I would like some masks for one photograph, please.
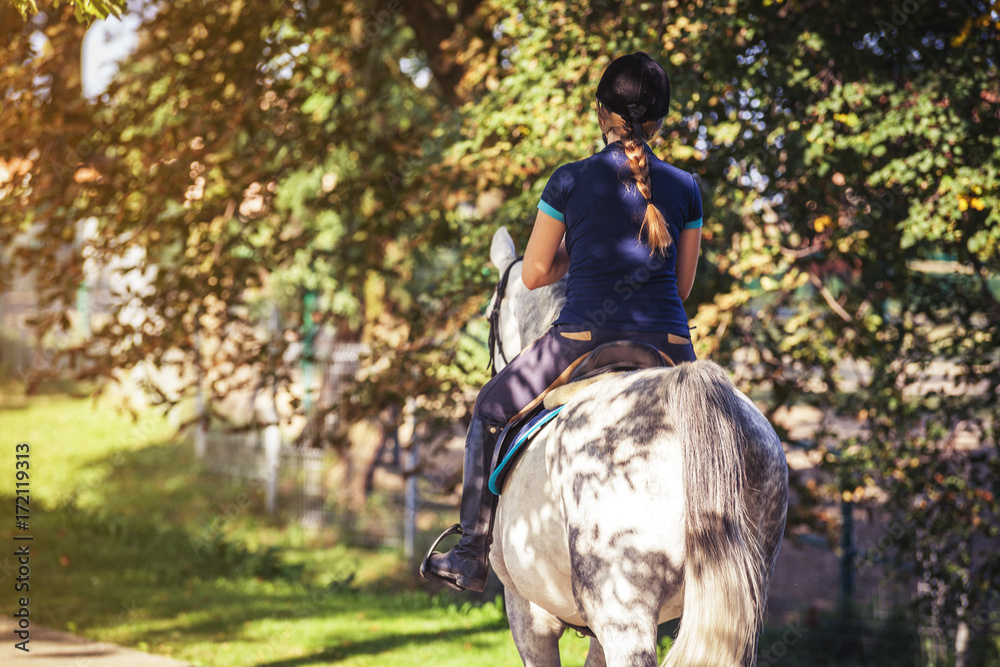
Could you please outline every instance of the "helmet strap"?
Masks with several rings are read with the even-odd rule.
[[[646,107],[642,105],[630,104],[628,107],[632,122],[632,127],[635,139],[641,142],[645,142],[645,136],[641,126],[639,119],[646,111]]]

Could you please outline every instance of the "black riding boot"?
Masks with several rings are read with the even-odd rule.
[[[470,589],[479,592],[485,590],[488,574],[488,556],[496,498],[488,488],[488,468],[493,456],[493,450],[501,429],[479,419],[473,419],[468,433],[465,452],[463,486],[460,511],[460,523],[448,529],[437,539],[421,565],[420,572],[424,578],[438,581],[458,590]],[[461,534],[461,541],[445,554],[434,551],[441,539],[454,534]]]

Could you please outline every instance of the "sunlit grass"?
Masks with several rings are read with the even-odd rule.
[[[397,550],[364,550],[338,544],[332,533],[283,526],[263,515],[260,489],[200,471],[188,441],[175,436],[168,419],[148,414],[136,421],[103,403],[60,397],[41,397],[21,409],[0,410],[0,429],[12,462],[15,442],[28,442],[31,447],[31,606],[33,622],[205,665],[469,665],[520,665],[499,600],[471,606],[459,595],[430,595]],[[564,665],[582,665],[588,643],[568,632],[563,641]],[[13,475],[4,475],[0,503],[13,507]],[[10,545],[13,529],[0,530]]]
[[[264,516],[260,489],[206,473],[197,466],[190,443],[174,434],[168,420],[148,414],[135,421],[105,405],[79,399],[49,397],[32,400],[25,409],[0,410],[0,428],[11,463],[16,442],[31,443],[31,610],[33,622],[209,666],[376,665],[380,666],[520,665],[500,600],[470,604],[467,597],[450,593],[431,596],[397,549],[359,549],[340,544],[333,533],[283,525]],[[856,642],[831,633],[830,622],[790,644],[781,626],[766,630],[760,646],[765,658],[787,650],[778,665],[866,665],[836,654]],[[582,666],[589,642],[568,631],[561,642],[564,666]],[[875,664],[912,665],[912,641],[904,642],[888,663],[881,651]],[[0,487],[0,503],[13,508],[13,474],[6,474]],[[983,654],[979,664],[996,665],[995,648]],[[12,519],[0,532],[9,546],[14,531]],[[882,637],[886,632],[869,628],[864,631]]]

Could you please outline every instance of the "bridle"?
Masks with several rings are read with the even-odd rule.
[[[492,370],[493,377],[497,374],[495,355],[495,350],[499,352],[500,357],[506,366],[509,362],[503,350],[502,340],[499,330],[499,325],[501,302],[505,295],[511,271],[515,264],[523,260],[523,255],[514,259],[504,271],[494,293],[493,306],[488,316],[489,326],[489,335],[488,340],[490,359],[488,368]]]

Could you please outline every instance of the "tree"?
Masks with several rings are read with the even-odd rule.
[[[86,105],[73,93],[50,95],[45,78],[71,46],[53,41],[53,57],[32,59],[27,39],[16,37],[5,46],[4,106],[31,99],[0,118],[0,155],[31,176],[1,183],[9,205],[0,213],[5,246],[28,220],[43,246],[21,254],[39,265],[53,328],[81,282],[83,254],[60,251],[80,215],[96,215],[99,232],[87,245],[88,255],[105,261],[141,246],[141,269],[156,271],[150,292],[127,296],[152,315],[141,322],[111,318],[96,329],[87,349],[94,374],[148,360],[165,364],[170,349],[191,356],[196,331],[225,341],[197,361],[215,368],[213,387],[223,393],[235,368],[247,365],[281,380],[280,352],[255,334],[257,300],[277,298],[290,318],[298,314],[304,291],[318,292],[321,311],[373,345],[369,375],[349,407],[351,418],[411,395],[425,396],[428,415],[452,415],[484,373],[469,367],[467,325],[478,318],[495,277],[484,266],[489,237],[505,223],[523,246],[540,192],[554,167],[601,147],[594,125],[594,80],[614,55],[642,49],[667,63],[674,89],[673,109],[654,147],[662,157],[700,175],[706,207],[705,252],[691,308],[700,354],[738,369],[741,384],[773,409],[787,402],[811,402],[868,424],[864,438],[826,445],[841,483],[831,491],[858,500],[885,493],[885,509],[909,527],[884,555],[938,552],[918,565],[974,618],[986,606],[997,557],[970,557],[971,545],[994,538],[998,506],[994,487],[998,385],[998,324],[1000,99],[996,8],[984,2],[930,3],[913,0],[886,7],[859,2],[691,1],[516,3],[511,0],[308,3],[183,1],[166,5],[144,28],[142,43],[100,105]],[[943,359],[959,370],[959,396],[924,394],[920,388],[930,364]],[[977,432],[979,463],[951,445],[961,428]],[[960,502],[964,514],[913,512],[925,499],[931,508]],[[940,520],[949,520],[961,539],[938,538]],[[84,139],[91,150],[60,156]],[[862,367],[856,382],[846,372],[854,363]],[[816,519],[802,507],[798,520]]]
[[[48,9],[57,13],[63,8],[71,8],[77,21],[86,23],[95,18],[102,19],[111,15],[120,16],[126,5],[125,0],[51,0]],[[30,16],[37,15],[41,12],[36,0],[13,0],[11,4],[13,9],[17,10],[25,20]]]

